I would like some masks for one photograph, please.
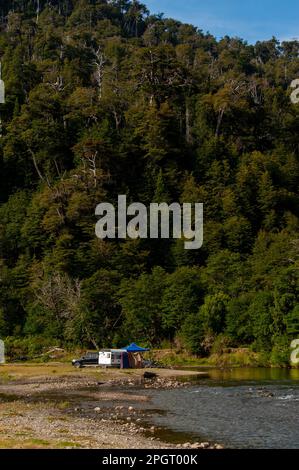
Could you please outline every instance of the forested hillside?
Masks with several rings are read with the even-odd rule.
[[[225,37],[220,41],[190,25],[149,13],[146,6],[136,1],[120,0],[0,0],[0,56],[6,89],[6,104],[0,106],[2,133],[0,141],[0,337],[21,350],[23,354],[32,354],[44,346],[56,344],[83,347],[122,346],[132,339],[145,345],[160,346],[172,343],[193,353],[204,356],[222,347],[247,347],[268,353],[273,362],[284,362],[288,356],[290,341],[299,336],[298,230],[299,132],[299,106],[290,102],[290,82],[299,76],[299,41],[279,43],[276,39],[249,45],[241,39]],[[204,246],[201,250],[185,251],[183,240],[98,240],[95,235],[95,206],[101,202],[111,202],[116,205],[118,194],[126,194],[129,202],[204,202]]]

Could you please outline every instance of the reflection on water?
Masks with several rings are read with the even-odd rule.
[[[270,368],[233,368],[231,369],[197,369],[208,373],[210,379],[219,381],[230,381],[232,380],[241,381],[294,381],[299,380],[299,369],[292,369]]]
[[[152,405],[168,412],[163,415],[154,417],[156,424],[164,426],[178,432],[182,432],[192,435],[193,439],[215,441],[232,448],[299,448],[299,422],[298,418],[299,402],[299,370],[269,369],[239,369],[221,370],[217,369],[203,370],[209,374],[199,380],[188,389],[177,389],[169,391],[156,391],[153,395]]]

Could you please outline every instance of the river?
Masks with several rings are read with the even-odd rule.
[[[206,370],[207,376],[203,378],[196,377],[191,387],[180,389],[151,391],[151,408],[157,412],[152,414],[151,420],[155,425],[162,427],[161,438],[175,440],[177,436],[192,440],[216,442],[222,444],[227,448],[280,448],[299,448],[299,370],[269,369],[248,369],[225,370],[213,369]]]

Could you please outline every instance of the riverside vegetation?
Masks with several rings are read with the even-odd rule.
[[[298,271],[298,247],[299,105],[290,102],[290,83],[299,76],[299,41],[279,42],[274,38],[251,45],[238,38],[223,37],[220,41],[191,25],[150,13],[139,1],[109,0],[0,0],[0,54],[6,90],[6,104],[1,105],[2,135],[0,142],[0,335],[11,358],[35,357],[49,347],[80,348],[122,346],[134,339],[147,346],[162,348],[172,345],[201,359],[236,347],[270,364],[289,365],[290,342],[299,336]],[[204,245],[200,250],[186,251],[183,240],[98,240],[94,233],[96,205],[103,201],[115,204],[119,194],[126,194],[128,202],[173,202],[204,203]]]

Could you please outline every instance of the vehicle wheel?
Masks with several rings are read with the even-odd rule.
[[[78,361],[77,360],[74,364],[74,367],[79,368],[83,367],[82,366],[80,362]]]

